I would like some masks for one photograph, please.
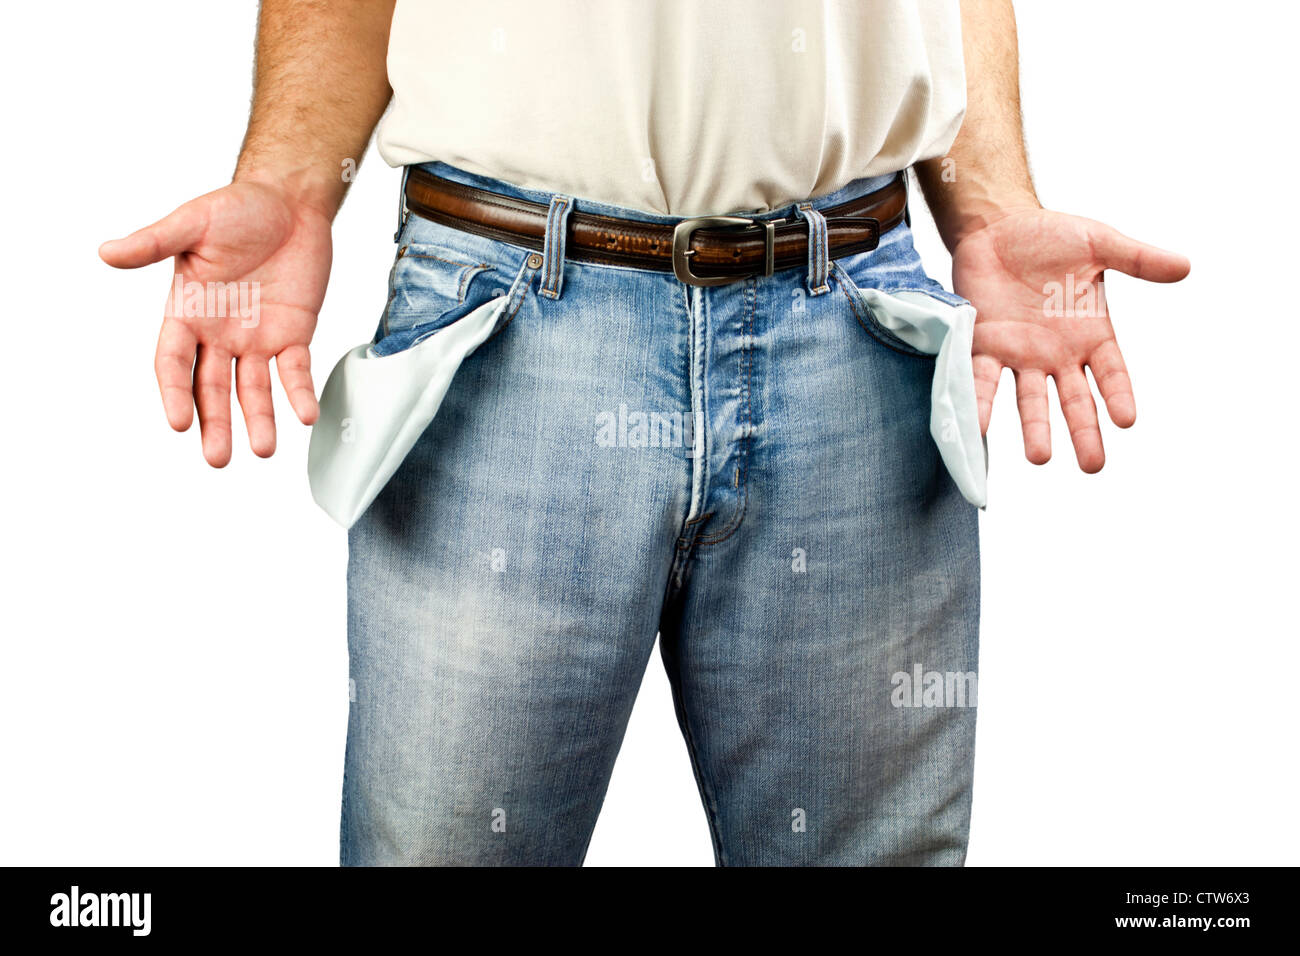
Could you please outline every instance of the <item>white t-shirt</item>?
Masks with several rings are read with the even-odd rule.
[[[884,174],[948,152],[965,111],[965,86],[958,0],[397,0],[387,65],[395,99],[378,132],[380,154],[393,166],[436,160],[518,185],[674,216],[767,210],[834,191],[855,178]]]

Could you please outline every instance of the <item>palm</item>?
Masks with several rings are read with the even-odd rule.
[[[291,202],[279,190],[258,183],[236,183],[187,203],[156,224],[101,248],[101,255],[112,265],[131,268],[174,256],[176,277],[167,300],[155,364],[168,422],[179,431],[188,428],[197,404],[206,459],[217,468],[229,461],[232,443],[230,413],[231,362],[235,363],[235,385],[254,453],[269,456],[276,447],[268,362],[274,357],[282,384],[299,419],[310,425],[318,412],[310,375],[309,345],[328,280],[331,252],[329,220],[320,212]]]
[[[1096,408],[1084,369],[1089,367],[1113,422],[1122,428],[1133,424],[1136,414],[1131,385],[1112,327],[1104,295],[1103,272],[1110,268],[1155,281],[1177,281],[1189,268],[1183,257],[1138,243],[1097,222],[1039,209],[1012,214],[966,236],[953,251],[953,288],[975,305],[977,312],[973,352],[982,427],[986,429],[1002,368],[1013,368],[1027,458],[1038,464],[1050,459],[1046,378],[1052,376],[1081,469],[1094,473],[1104,465],[1104,454]]]
[[[202,345],[236,356],[252,355],[275,356],[291,345],[309,345],[324,294],[330,263],[329,225],[322,219],[297,219],[278,194],[256,184],[237,184],[215,193],[208,207],[208,222],[201,239],[176,259],[176,272],[187,281],[256,283],[259,291],[260,316],[256,324],[210,316],[188,317],[172,314],[170,297],[167,320],[182,323]]]

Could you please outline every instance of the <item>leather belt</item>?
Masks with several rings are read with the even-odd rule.
[[[803,219],[754,219],[738,216],[689,217],[672,224],[645,222],[574,210],[569,214],[565,242],[565,258],[602,264],[630,266],[675,273],[680,280],[691,285],[718,285],[798,266],[808,265],[808,222]],[[456,229],[540,251],[544,246],[549,206],[450,181],[413,165],[406,180],[405,197],[409,210],[425,218]],[[905,171],[879,190],[820,211],[825,218],[829,258],[834,259],[877,248],[881,235],[902,222],[908,213]]]

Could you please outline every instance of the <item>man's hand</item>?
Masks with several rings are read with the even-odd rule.
[[[1185,257],[1134,241],[1098,222],[1043,210],[1034,190],[1025,154],[1020,116],[1016,24],[1011,0],[961,0],[963,50],[967,80],[967,107],[963,124],[946,157],[920,162],[915,169],[943,240],[953,256],[953,288],[977,307],[972,357],[982,429],[987,430],[1000,371],[1009,366],[1015,374],[1026,456],[1039,465],[1050,458],[1046,378],[1052,376],[1082,470],[1092,474],[1103,468],[1104,456],[1096,409],[1084,367],[1089,367],[1115,424],[1129,428],[1137,418],[1131,386],[1110,322],[1102,281],[1107,268],[1159,283],[1181,280],[1191,268]]]
[[[270,456],[276,446],[269,364],[272,357],[295,414],[305,425],[315,422],[319,411],[311,380],[308,347],[325,293],[331,262],[331,224],[347,189],[346,169],[355,169],[391,95],[386,72],[386,49],[395,0],[262,0],[259,6],[253,104],[233,183],[181,206],[162,221],[100,248],[103,261],[120,268],[134,268],[175,256],[175,274],[156,353],[155,368],[168,421],[176,430],[188,429],[197,404],[205,459],[216,468],[228,464],[232,451],[230,393],[232,360],[236,390],[254,454]],[[231,290],[244,297],[240,304],[256,303],[256,316],[232,315],[227,297],[224,317],[209,309],[206,293],[211,289],[214,307]]]
[[[953,288],[977,307],[973,359],[982,430],[987,430],[1000,373],[1005,366],[1013,369],[1026,457],[1035,464],[1045,463],[1051,456],[1046,377],[1052,376],[1081,470],[1092,474],[1103,468],[1104,454],[1097,412],[1084,368],[1089,367],[1113,422],[1124,429],[1135,423],[1136,411],[1131,385],[1110,320],[1104,292],[1103,271],[1110,268],[1148,281],[1173,282],[1187,276],[1190,266],[1185,257],[1134,241],[1100,222],[1029,207],[993,220],[963,236],[953,249]]]
[[[253,452],[263,458],[272,455],[276,442],[269,363],[274,356],[281,383],[299,420],[313,424],[319,412],[312,383],[308,348],[325,292],[331,261],[330,219],[323,211],[293,198],[287,191],[264,182],[236,182],[185,204],[160,221],[125,238],[104,243],[99,253],[107,264],[121,268],[136,268],[174,256],[177,282],[169,293],[155,359],[155,369],[168,422],[178,432],[189,428],[197,404],[205,459],[213,467],[223,467],[232,457],[230,389],[232,360],[238,397]],[[229,306],[234,300],[221,299],[223,316],[215,315],[213,296],[177,296],[174,289],[226,292],[214,283],[240,283],[226,288],[258,304],[253,318]]]

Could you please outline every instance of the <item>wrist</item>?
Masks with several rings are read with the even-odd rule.
[[[971,235],[1009,217],[1029,212],[1042,212],[1043,206],[1032,191],[1015,191],[994,196],[988,194],[967,198],[964,202],[952,204],[941,216],[936,216],[936,222],[946,246],[950,251]]]
[[[342,202],[347,185],[337,171],[295,163],[251,159],[246,154],[240,159],[232,179],[233,183],[255,183],[273,188],[282,193],[290,204],[312,211],[332,222]]]
[[[957,161],[945,156],[939,160],[928,160],[915,165],[917,177],[941,236],[950,251],[970,235],[1012,215],[1042,209],[1026,168],[990,169],[984,164]]]

